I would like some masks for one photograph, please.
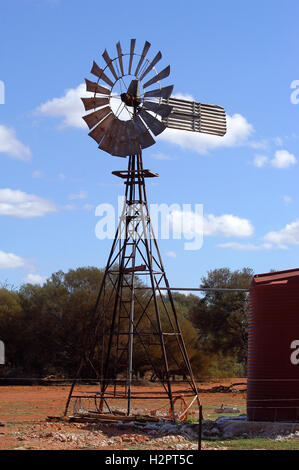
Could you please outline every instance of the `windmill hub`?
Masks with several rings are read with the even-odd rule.
[[[140,97],[136,96],[133,94],[126,92],[128,93],[123,93],[120,95],[122,102],[126,105],[130,107],[136,108],[141,104],[141,100]]]
[[[140,92],[139,81],[134,79],[132,79],[130,84],[128,88],[126,93],[122,93],[120,96],[122,101],[126,105],[130,107],[132,107],[136,110],[141,103]]]

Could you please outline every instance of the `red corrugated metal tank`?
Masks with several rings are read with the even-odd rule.
[[[255,275],[252,281],[250,289],[250,302],[248,350],[247,416],[250,421],[299,421],[299,268],[291,270]]]

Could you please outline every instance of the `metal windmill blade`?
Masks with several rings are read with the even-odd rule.
[[[105,107],[88,114],[85,116],[83,118],[87,124],[90,129],[91,129],[97,124],[103,120],[106,116],[112,112],[109,106],[107,106]]]
[[[107,98],[91,97],[93,98],[81,98],[82,101],[84,105],[86,111],[100,107],[104,105],[108,105],[109,103],[109,99]]]
[[[111,91],[111,90],[99,85],[98,83],[90,81],[91,80],[85,79],[86,85],[86,90],[95,93],[107,95],[110,95]]]
[[[172,85],[166,87],[160,88],[145,92],[144,94],[144,98],[164,98],[166,99],[170,97],[174,87]]]
[[[121,45],[119,41],[116,45],[118,55],[118,59],[120,70],[122,75],[124,75],[124,70],[122,57],[123,55]]]
[[[153,115],[149,114],[146,110],[142,109],[139,114],[143,120],[149,128],[153,133],[156,136],[163,132],[164,131],[166,127],[160,120],[156,119]]]
[[[112,59],[106,49],[102,55],[106,66],[102,69],[94,60],[91,73],[98,78],[97,82],[86,79],[86,90],[92,93],[92,97],[82,98],[83,105],[88,114],[83,117],[86,123],[91,130],[89,135],[99,144],[99,148],[114,156],[124,157],[138,153],[155,143],[154,137],[164,131],[166,127],[162,120],[170,114],[172,109],[171,105],[167,103],[162,103],[162,99],[169,99],[174,86],[161,87],[161,81],[169,75],[170,71],[169,66],[158,72],[155,67],[162,57],[161,51],[157,53],[151,61],[146,57],[151,45],[146,41],[140,54],[136,52],[136,40],[132,39],[130,43],[130,52],[125,55],[119,41],[116,45],[116,57]],[[150,89],[150,85],[155,85],[155,89]],[[147,82],[143,83],[146,77]]]
[[[139,116],[134,116],[133,119],[133,123],[135,127],[135,131],[136,131],[139,137],[139,140],[141,148],[146,148],[152,146],[155,142],[155,141],[152,136],[148,129],[145,125],[142,120]]]
[[[112,150],[115,138],[115,134],[117,133],[118,126],[119,124],[118,119],[112,116],[112,121],[109,126],[106,130],[102,139],[98,147],[103,150],[111,154],[111,150]]]
[[[166,104],[154,103],[156,102],[149,101],[145,101],[144,100],[143,105],[145,109],[153,112],[158,114],[163,118],[165,118],[171,113],[172,109],[172,108]]]
[[[111,112],[110,114],[103,119],[97,126],[93,128],[89,134],[90,138],[91,136],[99,145],[103,139],[104,136],[108,131],[111,127],[115,118]]]
[[[131,73],[132,65],[134,54],[135,49],[136,39],[131,39],[130,52],[130,58],[128,72],[129,76]]]
[[[170,66],[167,66],[166,68],[162,70],[162,71],[147,82],[142,86],[145,88],[163,79],[168,77],[170,73]]]
[[[154,59],[152,61],[146,69],[139,78],[141,79],[139,80],[143,80],[144,77],[152,70],[159,60],[161,60],[162,56],[161,52],[158,52]]]
[[[135,71],[135,75],[137,78],[138,74],[138,73],[142,64],[149,49],[151,45],[148,41],[146,41],[139,61]]]
[[[170,75],[170,65],[166,66],[160,71],[156,71],[156,66],[163,57],[160,51],[150,60],[147,56],[152,44],[145,40],[141,53],[137,52],[136,39],[131,39],[128,53],[124,53],[119,40],[116,45],[116,56],[112,59],[106,48],[102,55],[105,65],[102,69],[94,60],[91,73],[98,78],[96,82],[86,79],[86,90],[93,95],[82,98],[83,105],[88,114],[83,117],[90,130],[89,135],[99,144],[99,148],[114,156],[124,157],[138,153],[155,143],[154,137],[160,134],[167,128],[224,136],[226,132],[226,117],[224,109],[219,106],[179,99],[172,96],[173,85],[162,86],[161,82]]]
[[[101,79],[106,83],[112,87],[114,83],[113,82],[104,72],[104,70],[99,67],[96,62],[93,62],[93,66],[91,70],[91,73],[98,77],[100,79]]]

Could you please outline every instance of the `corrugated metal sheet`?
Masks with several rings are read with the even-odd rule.
[[[248,378],[247,411],[249,420],[264,421],[299,421],[299,269],[262,274],[254,276],[250,290],[250,302],[248,352]]]

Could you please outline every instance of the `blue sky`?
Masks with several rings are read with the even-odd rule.
[[[151,2],[148,8],[136,1],[110,3],[93,0],[13,0],[1,6],[0,33],[0,79],[5,88],[5,103],[0,105],[0,280],[17,287],[25,282],[42,282],[53,272],[84,266],[104,267],[112,240],[99,240],[95,235],[96,217],[94,208],[103,203],[115,204],[124,187],[110,171],[126,168],[126,159],[112,157],[98,149],[81,117],[85,113],[80,99],[84,78],[92,79],[90,72],[93,59],[104,66],[101,55],[105,47],[113,58],[116,44],[120,39],[124,53],[128,51],[131,38],[136,38],[136,48],[141,52],[145,40],[151,42],[150,59],[160,50],[163,56],[159,70],[170,64],[172,74],[162,85],[174,84],[174,93],[199,101],[224,106],[228,116],[228,131],[224,139],[168,129],[161,134],[155,145],[143,151],[144,166],[161,175],[147,185],[149,203],[204,205],[204,240],[201,250],[184,250],[185,239],[160,240],[159,244],[170,283],[174,287],[196,287],[207,270],[226,266],[234,270],[249,266],[257,273],[298,267],[299,243],[298,185],[299,165],[299,98],[298,23],[299,5],[296,0],[226,1]]]

